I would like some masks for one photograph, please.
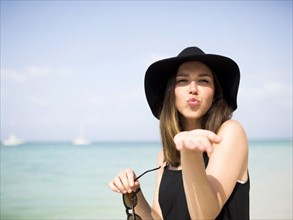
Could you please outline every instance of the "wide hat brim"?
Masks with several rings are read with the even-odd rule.
[[[159,119],[162,107],[164,101],[165,93],[167,82],[171,75],[175,74],[182,63],[189,61],[199,61],[203,63],[209,67],[213,72],[216,76],[222,88],[224,98],[229,105],[235,110],[237,109],[237,96],[240,78],[240,71],[238,65],[231,59],[227,57],[219,55],[211,54],[206,54],[200,49],[196,47],[189,47],[185,49],[176,57],[169,58],[158,61],[150,65],[146,72],[144,81],[146,97],[149,105],[154,116]]]

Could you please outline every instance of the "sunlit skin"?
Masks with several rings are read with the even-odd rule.
[[[208,110],[211,106],[213,101],[214,93],[214,80],[213,75],[211,71],[207,66],[200,62],[192,61],[181,64],[177,72],[175,91],[176,107],[182,116],[184,130],[190,130],[200,128],[200,119]]]

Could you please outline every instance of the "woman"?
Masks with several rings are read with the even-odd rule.
[[[239,122],[231,119],[233,111],[237,109],[237,97],[240,75],[238,65],[230,58],[218,55],[206,54],[197,47],[190,47],[185,49],[176,57],[166,59],[155,62],[147,69],[145,77],[145,91],[148,102],[154,116],[160,120],[160,127],[163,149],[158,158],[158,165],[162,167],[157,171],[156,189],[152,208],[144,197],[133,169],[125,169],[109,183],[110,188],[125,195],[133,191],[138,203],[133,205],[136,215],[144,219],[249,219],[249,191],[248,158],[248,142],[244,130]]]

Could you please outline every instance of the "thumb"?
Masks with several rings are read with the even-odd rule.
[[[208,136],[211,142],[216,143],[220,143],[222,141],[222,137],[212,132],[210,132]]]
[[[216,135],[214,139],[215,144],[216,143],[220,143],[222,141],[222,137],[218,135]]]

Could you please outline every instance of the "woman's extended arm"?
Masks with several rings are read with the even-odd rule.
[[[239,123],[230,119],[222,125],[218,133],[218,134],[222,139],[218,144],[209,139],[213,146],[213,150],[210,156],[208,165],[206,169],[204,163],[202,154],[204,150],[204,146],[200,146],[199,148],[192,146],[190,140],[186,141],[181,141],[182,146],[181,151],[181,162],[184,186],[189,212],[192,219],[215,219],[230,196],[235,186],[238,179],[247,178],[248,148],[247,139],[244,131]],[[201,143],[200,139],[195,139],[200,143]]]

